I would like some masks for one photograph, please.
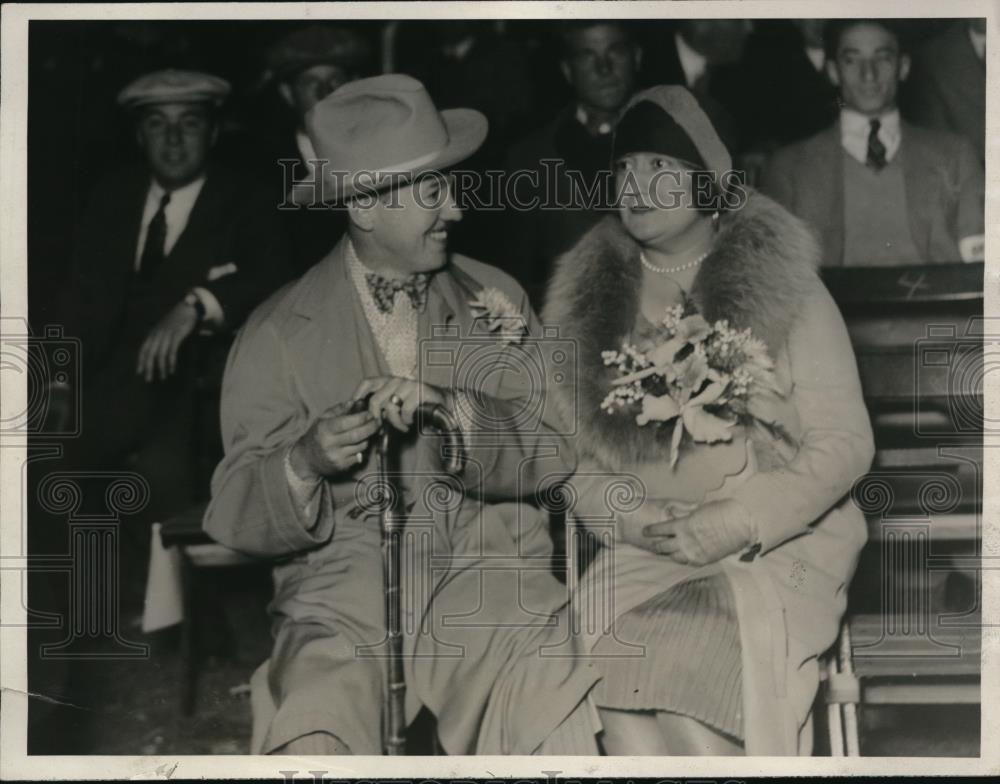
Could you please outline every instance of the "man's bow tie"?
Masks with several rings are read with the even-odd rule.
[[[392,312],[397,292],[404,292],[409,298],[415,310],[422,312],[426,304],[430,275],[426,273],[415,273],[405,278],[397,279],[386,278],[376,273],[369,272],[365,277],[374,300],[380,311],[384,313]]]

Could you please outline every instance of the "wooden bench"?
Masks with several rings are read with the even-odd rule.
[[[858,713],[863,706],[893,704],[964,704],[980,702],[981,623],[976,614],[934,616],[927,598],[930,574],[957,567],[977,572],[981,555],[983,416],[983,264],[950,264],[893,268],[838,268],[823,271],[826,284],[841,308],[853,342],[866,401],[875,433],[876,455],[871,472],[856,483],[851,497],[867,516],[871,546],[881,550],[883,611],[859,614],[850,607],[834,651],[823,664],[832,755],[859,756]],[[966,543],[961,556],[941,553],[941,543]]]
[[[181,621],[180,662],[180,710],[183,716],[191,716],[195,709],[200,660],[197,631],[198,627],[197,619],[200,608],[196,569],[242,566],[259,563],[256,559],[228,548],[212,540],[202,529],[202,521],[206,506],[200,505],[188,510],[182,514],[169,519],[160,525],[160,539],[165,548],[176,547],[181,557],[181,581],[183,616]]]

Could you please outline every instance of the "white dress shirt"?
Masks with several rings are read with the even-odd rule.
[[[203,176],[189,184],[170,192],[170,203],[165,207],[166,229],[164,254],[167,258],[187,225],[192,210],[205,182],[205,177]],[[147,193],[135,257],[135,271],[139,270],[149,225],[157,212],[166,190],[154,180],[151,184]]]
[[[396,294],[393,310],[387,314],[378,308],[367,282],[366,275],[373,272],[361,262],[352,243],[348,240],[346,246],[346,257],[349,271],[360,298],[366,318],[381,352],[394,376],[412,379],[416,379],[417,355],[418,311],[414,308],[409,297],[403,291]]]
[[[872,118],[850,109],[841,109],[840,122],[841,142],[844,150],[856,160],[863,164],[867,162],[868,140],[871,128],[870,123]],[[881,125],[877,136],[886,149],[886,161],[890,162],[898,151],[901,141],[900,116],[898,110],[894,109],[878,117]]]
[[[189,184],[170,192],[170,200],[165,208],[166,232],[164,246],[165,262],[169,262],[169,255],[186,227],[195,204],[205,183],[204,175]],[[161,200],[167,191],[153,179],[148,190],[139,233],[134,263],[134,269],[138,272],[141,266],[141,259],[149,227],[160,206]],[[205,322],[210,325],[218,325],[222,323],[224,315],[220,304],[217,299],[209,290],[202,287],[195,287],[192,291],[197,295],[205,309]]]
[[[349,273],[359,295],[365,316],[378,346],[393,376],[415,379],[417,368],[417,340],[419,315],[406,294],[402,292],[397,293],[392,311],[386,314],[379,309],[372,295],[365,276],[372,271],[363,264],[351,242],[347,239],[346,250],[346,261]],[[300,477],[291,465],[291,446],[285,454],[285,474],[294,500],[306,525],[314,524],[319,510],[321,477]]]
[[[684,72],[687,87],[692,88],[698,80],[705,74],[708,64],[706,58],[691,47],[679,32],[675,32],[674,37],[676,49],[681,66]]]

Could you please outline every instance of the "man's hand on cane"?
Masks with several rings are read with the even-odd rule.
[[[446,395],[438,388],[409,379],[397,377],[374,377],[363,380],[354,399],[359,399],[371,395],[368,404],[368,412],[374,417],[386,420],[396,429],[402,432],[407,432],[413,424],[416,409],[423,403],[446,405]]]
[[[300,478],[328,477],[348,473],[362,464],[371,437],[377,433],[382,423],[367,410],[356,413],[349,413],[351,402],[336,404],[316,420],[294,446],[289,457],[292,468]],[[356,400],[364,395],[362,382],[352,399]]]

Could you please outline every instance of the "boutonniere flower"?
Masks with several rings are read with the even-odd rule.
[[[496,288],[484,288],[478,294],[477,298],[469,301],[475,317],[484,321],[485,325],[490,332],[496,332],[502,341],[507,343],[520,344],[527,330],[523,315],[517,306],[500,290]]]

